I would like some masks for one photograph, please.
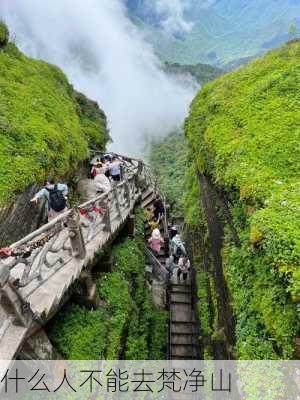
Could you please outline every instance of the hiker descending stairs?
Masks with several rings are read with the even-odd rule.
[[[148,220],[145,224],[145,240],[148,245],[147,252],[151,254],[150,258],[150,262],[146,267],[146,271],[151,272],[156,278],[160,274],[167,288],[167,292],[169,311],[169,358],[181,360],[192,359],[199,359],[199,344],[197,335],[198,331],[193,303],[193,296],[189,261],[186,255],[186,251],[181,241],[179,233],[175,228],[171,228],[171,235],[172,239],[169,243],[169,232],[166,218],[161,218],[157,220],[155,214],[155,204],[157,197],[153,190],[148,189],[142,196],[142,205],[145,209]],[[152,245],[154,239],[159,243],[161,236],[164,236],[164,241],[160,243],[157,248]],[[187,267],[184,268],[186,262]]]

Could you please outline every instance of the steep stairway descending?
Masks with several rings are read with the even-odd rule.
[[[169,322],[170,327],[169,338],[169,359],[180,360],[199,359],[199,353],[198,330],[193,303],[192,287],[190,277],[185,281],[177,279],[176,273],[178,269],[175,269],[173,275],[168,274],[169,300],[170,321]],[[142,206],[146,208],[152,205],[155,199],[155,195],[152,189],[147,189],[142,195]],[[165,268],[168,255],[166,251],[166,246],[163,245],[160,252],[156,257],[160,264]],[[145,223],[145,239],[147,243],[151,235],[151,228],[148,223]],[[149,263],[145,269],[151,273],[153,268]],[[160,232],[163,233],[162,227]]]
[[[156,197],[154,189],[155,188],[149,187],[147,189],[143,191],[142,196],[141,203],[141,207],[145,209],[148,207],[150,207],[154,202]]]
[[[176,274],[176,269],[170,280],[169,286],[170,298],[170,337],[169,341],[170,353],[170,358],[179,360],[188,359],[199,359],[199,345],[197,335],[197,326],[193,304],[192,289],[191,282],[189,278],[184,282],[182,279],[178,281]]]

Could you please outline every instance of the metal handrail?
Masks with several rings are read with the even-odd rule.
[[[146,252],[152,259],[164,272],[169,273],[169,272],[166,267],[163,266],[160,262],[155,256],[151,250],[146,246],[148,245],[145,245],[145,250]]]

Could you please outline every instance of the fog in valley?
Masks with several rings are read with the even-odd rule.
[[[129,154],[141,154],[148,137],[158,137],[181,126],[187,113],[189,104],[195,92],[195,84],[190,81],[167,76],[162,70],[160,62],[155,55],[150,45],[145,42],[142,35],[128,17],[124,3],[120,0],[9,0],[2,0],[0,4],[0,17],[4,19],[17,43],[24,52],[33,57],[43,59],[58,65],[63,69],[76,89],[97,100],[107,114],[113,142],[111,149]],[[180,24],[184,29],[188,29],[182,18],[180,3],[173,13],[168,0],[160,0],[159,5],[165,14],[170,11],[170,16],[166,18],[166,26],[172,30],[172,24]]]

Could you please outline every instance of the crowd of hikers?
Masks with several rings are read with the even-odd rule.
[[[112,187],[112,182],[120,182],[124,171],[123,168],[123,162],[117,157],[110,154],[106,154],[101,157],[96,157],[91,161],[92,167],[90,173],[90,177],[93,181],[94,186],[96,193],[105,193],[110,191]],[[52,177],[46,178],[46,180],[43,188],[38,192],[35,195],[30,201],[37,204],[40,199],[45,199],[48,221],[52,220],[67,210],[68,192],[69,190],[67,185],[63,183],[56,183]]]
[[[96,157],[91,161],[92,167],[90,171],[90,177],[93,181],[94,186],[96,193],[105,193],[110,191],[114,182],[117,183],[123,179],[124,171],[124,164],[120,158],[110,154],[106,154],[101,157]],[[54,179],[50,177],[46,181],[44,187],[34,195],[30,202],[37,203],[39,199],[45,199],[48,218],[48,222],[67,210],[68,186],[63,183],[56,183]],[[180,281],[182,274],[183,280],[186,280],[190,269],[190,264],[185,247],[177,228],[173,226],[169,228],[169,234],[170,240],[169,245],[170,255],[167,261],[167,268],[172,274],[176,271],[177,277]],[[159,255],[161,249],[165,242],[160,230],[166,212],[161,197],[157,196],[152,206],[147,208],[146,215],[152,233],[149,242],[149,246],[155,255]]]
[[[166,266],[172,276],[175,272],[179,281],[182,275],[183,280],[186,281],[191,267],[190,263],[184,243],[180,235],[177,227],[171,226],[169,229],[169,236],[170,240],[169,245],[169,257],[167,260]],[[146,215],[152,233],[148,241],[150,248],[156,257],[158,256],[166,241],[160,231],[165,213],[165,209],[162,200],[157,196],[152,206],[147,208]]]
[[[91,171],[91,177],[94,181],[95,188],[97,193],[102,193],[109,192],[112,187],[112,181],[117,183],[121,181],[123,177],[123,163],[118,157],[107,154],[100,158],[96,158],[93,162],[93,165]]]

